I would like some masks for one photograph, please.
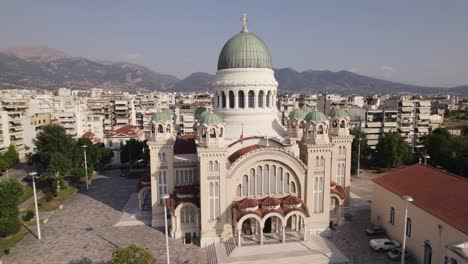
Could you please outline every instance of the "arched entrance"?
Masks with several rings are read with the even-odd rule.
[[[264,243],[273,242],[282,242],[285,240],[284,235],[285,230],[284,227],[284,217],[278,213],[270,213],[266,215],[265,215],[263,219],[262,218],[263,224],[263,239]]]
[[[305,238],[305,215],[301,212],[297,211],[293,211],[286,215],[285,220],[286,223],[285,228],[285,239],[290,241],[295,240],[304,240]]]
[[[258,215],[249,214],[244,216],[239,220],[237,225],[238,239],[238,245],[245,244],[262,244],[263,226],[261,220]]]
[[[431,264],[432,262],[432,248],[430,244],[430,241],[425,241],[424,248],[424,259],[423,263],[426,264]]]

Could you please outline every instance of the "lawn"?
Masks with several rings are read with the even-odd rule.
[[[69,186],[65,189],[61,189],[57,197],[54,197],[51,201],[47,202],[44,197],[38,200],[38,205],[40,213],[41,212],[47,212],[52,211],[56,209],[65,202],[68,198],[74,194],[77,190],[75,187]],[[30,209],[34,211],[34,204],[33,204],[27,209]]]
[[[20,205],[22,203],[28,199],[33,196],[33,190],[31,186],[26,186],[23,190],[23,194],[19,197],[19,201]]]
[[[0,238],[0,256],[1,258],[4,254],[5,256],[5,250],[8,249],[12,248],[24,238],[28,233],[19,231],[21,232],[19,232],[6,238]]]

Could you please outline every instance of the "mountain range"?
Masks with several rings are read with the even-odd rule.
[[[17,88],[28,88],[55,89],[59,87],[67,87],[76,89],[99,88],[108,88],[132,91],[141,89],[148,90],[158,90],[186,92],[211,90],[211,82],[215,79],[215,75],[201,72],[196,72],[183,79],[167,74],[159,73],[141,65],[125,62],[98,61],[76,56],[71,56],[63,52],[43,46],[25,46],[5,49],[0,49],[0,89]],[[462,86],[451,88],[417,86],[378,79],[343,70],[336,72],[325,70],[309,70],[300,72],[290,68],[275,69],[275,76],[279,84],[279,92],[309,93],[320,92],[350,94],[403,93],[425,94],[434,93],[468,95],[468,86]]]

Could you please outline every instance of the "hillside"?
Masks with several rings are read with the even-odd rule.
[[[139,65],[123,62],[96,61],[81,57],[70,56],[63,52],[42,46],[28,46],[0,50],[0,88],[31,88],[54,89],[58,87],[80,88],[84,89],[96,87],[112,89],[133,90],[139,89],[154,90],[167,90],[184,92],[197,91],[206,91],[211,89],[211,82],[215,79],[215,75],[201,72],[196,72],[181,80],[174,76],[155,72],[148,68]],[[279,84],[279,92],[310,93],[320,92],[350,94],[401,93],[409,93],[424,94],[435,93],[463,95],[468,95],[468,86],[461,86],[453,88],[426,87],[399,83],[374,78],[346,71],[333,72],[328,70],[318,71],[310,70],[299,72],[290,68],[275,69],[275,76]]]

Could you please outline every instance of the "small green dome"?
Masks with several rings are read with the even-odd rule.
[[[315,110],[310,112],[309,112],[304,119],[308,122],[312,121],[315,122],[319,122],[327,120],[327,118],[322,112]]]
[[[195,111],[194,115],[196,116],[194,117],[198,118],[200,115],[201,114],[206,111],[207,111],[207,108],[205,107],[198,107]]]
[[[329,115],[330,117],[343,118],[348,116],[348,115],[347,111],[337,108],[333,108],[330,112]]]
[[[151,120],[156,122],[159,121],[163,121],[161,122],[167,121],[171,119],[171,116],[167,113],[163,111],[164,112],[159,112],[153,115],[152,119]]]
[[[288,116],[289,118],[304,119],[309,112],[313,111],[314,110],[308,107],[304,106],[303,107],[294,109],[294,110],[290,112]]]
[[[272,60],[269,49],[261,39],[254,34],[250,33],[243,29],[240,33],[229,39],[223,47],[219,56],[217,70],[236,68],[267,68],[272,69]]]
[[[206,124],[206,125],[223,123],[223,119],[218,115],[212,112],[204,111],[200,117],[199,122],[201,124]]]

